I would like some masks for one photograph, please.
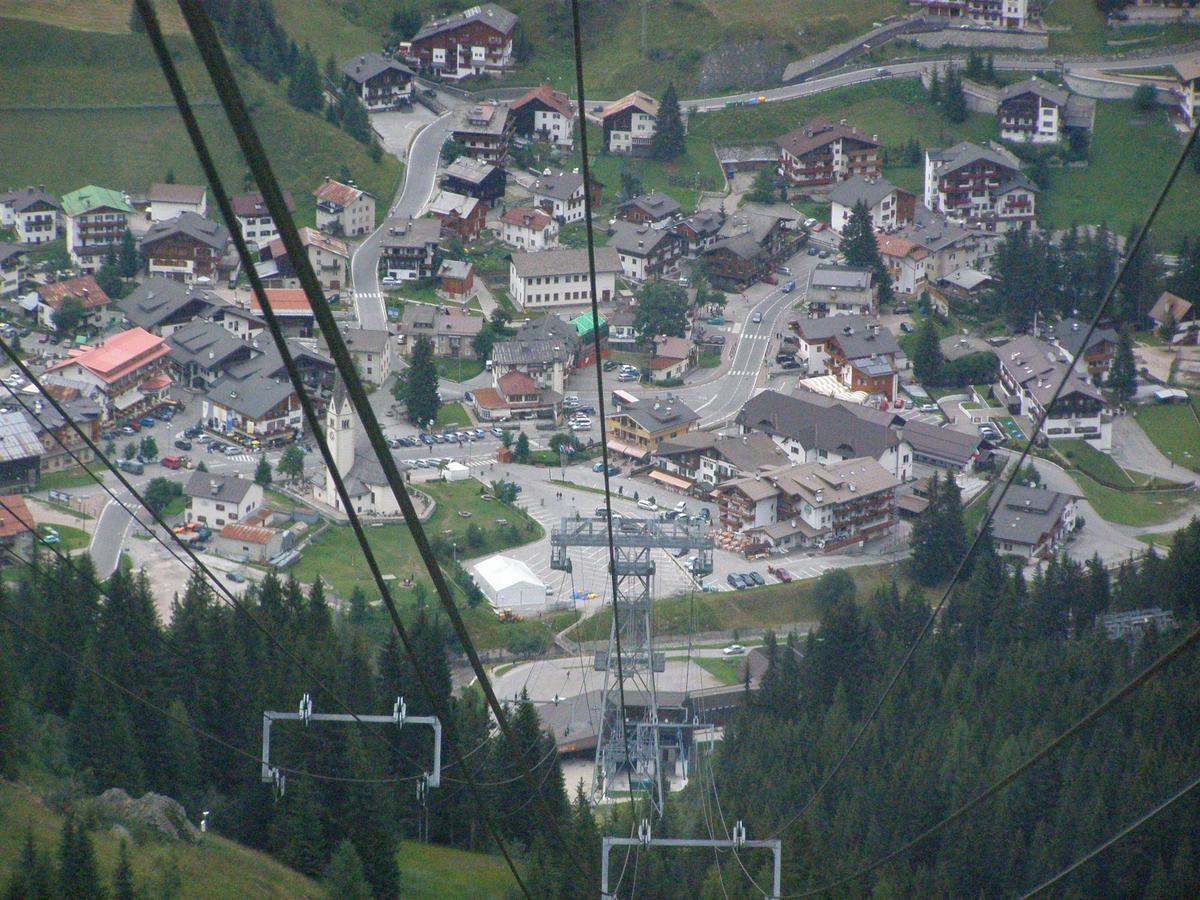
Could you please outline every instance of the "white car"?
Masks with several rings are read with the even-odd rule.
[[[687,505],[685,501],[680,501],[673,507],[673,511],[678,515],[686,513],[687,509]]]
[[[927,403],[920,406],[920,411],[928,413],[935,413],[940,412],[939,406],[935,403]]]
[[[739,644],[732,644],[722,650],[723,654],[727,656],[740,655],[746,653],[746,648]]]
[[[649,499],[642,499],[637,502],[638,508],[648,511],[657,511],[658,507],[656,503]]]

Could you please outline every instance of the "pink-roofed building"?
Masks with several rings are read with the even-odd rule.
[[[660,382],[672,379],[681,379],[690,368],[694,360],[695,346],[689,338],[661,335],[654,339],[654,353],[650,363],[652,381]]]
[[[926,249],[913,241],[898,235],[882,233],[875,235],[881,259],[887,268],[895,293],[913,296],[924,290],[927,284],[927,262],[929,254]]]
[[[169,348],[165,339],[137,327],[117,334],[94,346],[77,351],[48,368],[48,372],[95,387],[105,422],[134,417],[160,405],[166,400],[172,382],[169,375]]]

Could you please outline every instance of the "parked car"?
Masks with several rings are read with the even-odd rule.
[[[638,508],[648,511],[657,511],[658,507],[656,503],[649,499],[642,499],[637,502]]]
[[[901,322],[899,326],[902,333],[912,333],[913,329],[911,325],[907,322]]]
[[[490,430],[491,434],[497,438],[502,438],[504,433],[502,429],[494,426]],[[422,435],[422,440],[424,437]]]
[[[782,567],[778,567],[768,566],[768,574],[772,575],[778,580],[783,583],[788,583],[792,581],[793,577],[789,571]]]
[[[602,369],[607,372],[616,369],[618,364],[614,361],[610,360],[606,360],[603,364]]]
[[[911,313],[911,307],[906,304],[900,304],[895,306],[893,311],[897,314],[907,314]]]
[[[486,436],[486,432],[480,428],[476,428],[471,432],[476,439],[482,439]]]
[[[135,429],[132,425],[127,425],[122,427],[119,431],[120,435],[128,436],[132,435],[136,433],[138,429]]]
[[[625,382],[638,381],[640,376],[627,372],[623,372],[618,375],[617,382]]]
[[[745,587],[741,580],[741,576],[736,573],[730,573],[726,579],[727,583],[734,589],[741,589]]]
[[[146,415],[139,420],[140,425],[143,427],[150,428],[155,426],[158,420],[154,417],[150,415]]]
[[[814,232],[820,232],[824,231],[827,227],[826,223],[818,221],[812,226],[811,230]]]
[[[817,256],[821,259],[827,259],[830,255],[828,250],[820,250]]]
[[[723,654],[727,656],[740,655],[747,653],[745,646],[738,644],[732,644],[723,649]]]
[[[143,464],[134,460],[127,460],[123,459],[117,461],[116,465],[121,470],[131,474],[140,475],[144,473],[144,468]]]
[[[758,571],[751,571],[742,577],[750,579],[754,586],[764,586],[766,582],[763,576]]]
[[[161,465],[166,468],[178,470],[182,468],[183,462],[181,457],[172,455],[170,456],[164,456],[161,461]]]
[[[795,281],[789,280],[783,285],[782,290],[783,293],[790,293],[794,291],[795,287]]]
[[[186,439],[181,438],[174,441],[174,446],[178,449],[187,451],[191,450],[193,446],[191,441]]]
[[[720,316],[714,316],[707,319],[706,323],[710,325],[721,326],[725,324],[724,318]]]
[[[778,284],[778,279],[773,275],[769,273],[760,278],[762,283],[774,286]]]
[[[226,579],[234,583],[242,584],[246,582],[246,577],[237,572],[231,571],[226,573]]]
[[[935,403],[926,403],[921,405],[920,411],[928,413],[935,413],[940,412],[940,407]]]
[[[819,251],[816,246],[811,246],[808,248],[807,255],[810,256],[817,256]]]
[[[680,501],[673,507],[673,511],[678,515],[681,514],[686,513],[687,509],[687,503],[684,501]]]

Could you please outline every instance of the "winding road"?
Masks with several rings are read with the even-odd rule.
[[[442,146],[449,136],[451,112],[446,112],[425,126],[414,138],[409,150],[404,182],[396,196],[383,223],[357,246],[351,258],[351,273],[356,311],[360,327],[381,330],[387,328],[387,317],[383,293],[380,287],[378,272],[380,245],[386,226],[386,218],[414,218],[419,216],[432,196],[436,187],[438,162]]]

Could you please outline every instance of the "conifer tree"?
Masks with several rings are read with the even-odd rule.
[[[391,900],[400,896],[400,873],[396,859],[397,837],[390,810],[388,793],[378,785],[359,783],[351,784],[348,793],[348,807],[352,814],[346,831],[361,860],[364,874],[372,889],[373,895],[381,900]],[[361,779],[376,779],[380,777],[380,770],[365,753],[358,735],[352,732],[346,741],[345,770],[350,776]]]
[[[942,90],[942,109],[947,120],[953,123],[960,123],[966,121],[968,110],[961,78],[956,70],[951,67],[947,72]]]
[[[914,373],[920,382],[928,386],[936,386],[939,382],[945,362],[940,346],[939,338],[931,316],[926,315],[918,325],[914,335],[912,361]]]
[[[140,789],[143,777],[139,748],[135,738],[123,697],[90,671],[98,668],[97,652],[90,645],[83,659],[89,671],[79,671],[79,683],[68,721],[68,752],[73,765],[81,772],[86,772],[93,787],[102,791],[111,787],[120,787],[132,793]]]
[[[523,430],[518,436],[513,451],[513,460],[518,463],[525,463],[529,460],[530,453],[529,438]]]
[[[68,814],[64,822],[59,851],[58,896],[67,900],[103,900],[104,895],[90,837],[81,825],[75,821],[74,814]]]
[[[323,874],[323,882],[330,896],[339,900],[371,900],[372,896],[371,886],[366,879],[362,862],[352,842],[347,839],[338,844]]]
[[[118,263],[118,269],[121,276],[127,279],[135,277],[141,269],[141,258],[138,252],[136,241],[131,231],[127,228],[123,233]]]
[[[321,77],[316,57],[309,45],[305,44],[304,48],[298,52],[297,62],[288,83],[287,96],[289,103],[302,111],[319,113],[324,105]]]
[[[55,893],[54,874],[47,854],[39,850],[33,833],[32,824],[27,824],[21,855],[9,878],[5,890],[5,900],[53,900]]]
[[[135,900],[135,891],[133,875],[128,853],[127,843],[123,838],[119,845],[118,863],[114,873],[112,895],[115,900]]]
[[[306,779],[295,779],[294,784],[290,779],[285,794],[275,808],[274,820],[270,827],[269,845],[273,854],[288,865],[305,874],[315,877],[319,876],[324,866],[326,855],[321,816],[320,802],[312,783]]]
[[[890,276],[879,252],[869,209],[863,200],[855,204],[843,233],[840,249],[845,256],[848,265],[862,267],[871,269],[880,304],[886,305],[894,298]]]
[[[13,778],[16,774],[20,751],[16,702],[18,698],[18,686],[14,673],[6,629],[0,629],[0,778]],[[0,587],[0,609],[5,606],[6,602]]]
[[[415,425],[422,427],[436,420],[440,403],[438,399],[438,377],[433,357],[433,344],[426,336],[416,338],[404,384],[404,400],[406,404],[408,420]]]
[[[264,452],[260,457],[256,467],[254,478],[255,483],[264,486],[270,485],[272,481],[272,469],[268,460]]]
[[[930,102],[935,106],[941,107],[943,93],[942,88],[942,80],[939,68],[935,65],[932,70],[928,90],[928,97]]]
[[[1136,364],[1133,353],[1133,340],[1130,328],[1126,325],[1120,329],[1114,357],[1107,380],[1108,387],[1120,402],[1127,402],[1133,399],[1137,390],[1137,377]]]
[[[653,159],[664,161],[676,159],[686,153],[686,140],[678,98],[674,85],[670,83],[664,93],[659,105],[659,112],[650,147],[650,154]]]

